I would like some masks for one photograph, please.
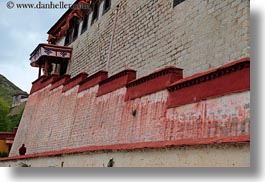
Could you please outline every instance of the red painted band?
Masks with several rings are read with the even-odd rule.
[[[127,89],[125,100],[126,101],[141,97],[145,95],[146,95],[160,91],[165,89],[171,84],[177,80],[181,79],[183,78],[183,74],[182,69],[181,69],[174,67],[166,67],[141,78],[132,81],[126,85]]]
[[[100,82],[106,79],[107,79],[108,75],[108,72],[104,71],[100,71],[91,76],[80,82],[79,85],[80,85],[79,88],[78,92],[81,92],[90,88],[96,85]]]
[[[243,91],[250,90],[250,64],[249,59],[246,59],[233,62],[219,68],[195,75],[176,82],[169,87],[168,86],[169,93],[168,107],[175,107],[191,103],[200,101],[206,99],[220,96]]]
[[[137,150],[149,148],[152,149],[156,149],[168,147],[181,146],[205,145],[213,144],[228,143],[241,143],[250,142],[250,138],[249,134],[244,136],[238,136],[219,138],[196,139],[185,140],[169,141],[147,142],[136,143],[130,144],[120,144],[104,146],[92,146],[73,149],[67,149],[56,151],[46,152],[33,154],[29,154],[24,156],[16,156],[4,158],[0,158],[0,161],[8,161],[22,159],[27,159],[32,158],[43,157],[60,156],[66,154],[70,154],[87,152],[106,151],[128,150]]]
[[[66,92],[66,91],[71,89],[72,88],[76,86],[82,81],[87,78],[87,76],[88,74],[83,72],[83,73],[78,74],[78,75],[71,79],[65,82],[67,83],[64,83],[64,86],[62,92]]]
[[[41,83],[43,87],[43,88],[47,86],[53,82],[54,81],[58,79],[58,75],[54,74],[42,80]]]
[[[35,84],[36,82],[40,82],[46,78],[48,77],[44,75],[40,76],[39,78],[32,82],[32,84]]]
[[[125,87],[127,83],[128,83],[136,78],[136,72],[135,70],[127,69],[112,76],[107,79],[104,80],[99,83],[99,89],[97,95],[98,96],[100,96],[111,92],[120,88]]]
[[[70,75],[65,75],[61,77],[60,77],[54,81],[52,83],[51,89],[49,90],[52,90],[62,85],[67,82],[70,78]]]
[[[9,132],[0,132],[0,139],[14,139],[15,138],[15,134],[17,133]]]
[[[58,79],[58,75],[53,75],[49,76],[43,76],[41,77],[37,80],[33,82],[33,84],[30,94],[31,94],[43,88],[44,88],[53,82],[57,79]]]
[[[12,132],[0,132],[0,139],[14,139],[17,132],[18,127],[15,127]]]

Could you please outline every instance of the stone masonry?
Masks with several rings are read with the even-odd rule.
[[[123,149],[120,145],[126,144],[125,149],[131,149],[138,146],[147,147],[158,147],[167,142],[174,142],[169,145],[182,145],[211,144],[217,142],[249,142],[250,111],[249,74],[249,60],[245,59],[219,68],[213,71],[202,73],[198,76],[184,79],[173,75],[179,75],[180,70],[171,68],[163,69],[145,77],[133,81],[127,80],[127,74],[137,74],[129,70],[92,84],[84,90],[80,90],[84,83],[90,83],[98,78],[92,75],[86,82],[80,81],[84,74],[79,75],[54,89],[57,81],[44,85],[30,95],[11,151],[10,156],[17,156],[18,149],[24,142],[28,148],[27,154],[33,154],[80,148],[81,147],[92,147],[93,152],[95,146],[110,147],[111,151]],[[174,78],[172,86],[157,89],[156,85],[164,79]],[[192,90],[191,100],[186,100],[190,96],[181,97],[183,89],[187,94]],[[135,92],[140,93],[136,98],[125,98]],[[35,84],[44,83],[40,77]],[[124,81],[127,86],[115,85]],[[221,81],[225,85],[218,89]],[[45,78],[51,81],[54,76]],[[126,82],[131,83],[130,88]],[[237,82],[237,83],[229,84],[229,82]],[[203,87],[208,89],[202,91]],[[179,106],[180,99],[183,100]],[[183,88],[182,84],[187,84]],[[161,144],[155,142],[163,142]]]
[[[70,75],[75,76],[81,72],[86,72],[90,75],[95,73],[100,70],[108,70],[110,75],[114,74],[127,68],[137,70],[137,77],[141,77],[167,65],[174,66],[184,69],[184,77],[211,69],[224,64],[250,55],[249,24],[249,0],[187,0],[173,8],[173,0],[113,0],[111,9],[96,22],[91,26],[89,25],[88,30],[82,34],[77,40],[72,43],[73,49],[73,54],[68,71]],[[112,45],[110,47],[111,37],[114,34]],[[109,52],[111,52],[109,60],[108,59]],[[117,22],[114,27],[115,19]]]
[[[92,14],[89,15],[87,30],[81,34],[82,20],[79,26],[78,38],[69,45],[64,47],[65,37],[49,35],[50,40],[56,40],[54,47],[63,48],[72,48],[72,56],[69,62],[66,75],[45,74],[33,82],[33,86],[10,153],[9,158],[1,159],[2,165],[16,166],[20,160],[36,166],[101,166],[114,157],[118,166],[250,166],[250,63],[249,0],[186,0],[173,7],[173,0],[112,0],[110,10],[103,14],[103,1],[101,1],[98,19],[91,25]],[[18,156],[18,149],[24,142],[27,147],[27,156]],[[59,23],[55,25],[57,31],[64,25]],[[160,156],[156,164],[151,161]],[[187,158],[175,157],[176,153]]]

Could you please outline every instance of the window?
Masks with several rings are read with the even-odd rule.
[[[72,31],[71,29],[68,29],[67,32],[65,39],[65,43],[64,44],[65,46],[71,43],[71,39]]]
[[[104,14],[110,9],[111,5],[111,0],[105,0],[104,3],[103,10],[103,14]]]
[[[65,39],[65,41],[64,45],[66,46],[68,45],[77,39],[79,31],[79,20],[77,19],[72,19],[70,22],[70,27],[67,31]]]
[[[60,76],[65,75],[67,71],[68,63],[69,62],[65,61],[61,63],[60,66],[59,74]]]
[[[97,1],[94,5],[92,19],[91,26],[93,24],[95,20],[97,20],[99,12],[99,2]]]
[[[174,7],[181,3],[185,1],[186,0],[173,0],[173,7]]]
[[[73,41],[77,39],[79,31],[79,23],[77,22],[75,22],[74,27],[73,40]]]
[[[90,15],[86,14],[83,19],[83,21],[81,33],[85,32],[87,29],[88,22],[89,16]]]

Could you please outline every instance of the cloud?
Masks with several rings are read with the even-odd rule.
[[[6,77],[12,82],[20,88],[25,91],[29,92],[31,88],[31,82],[35,79],[37,78],[38,73],[36,69],[29,69],[26,67],[22,65],[16,66],[5,64],[0,66],[0,73],[4,75]]]
[[[23,90],[29,92],[31,87],[31,82],[37,79],[37,69],[30,66],[29,58],[30,54],[35,48],[39,43],[45,43],[47,39],[47,35],[46,33],[50,28],[61,16],[67,9],[38,10],[34,9],[15,9],[17,8],[9,9],[6,6],[7,0],[2,0],[0,3],[0,38],[1,42],[0,57],[0,73],[6,77],[15,84]],[[13,0],[14,3],[39,3],[39,0]],[[74,0],[65,0],[64,3],[73,3]],[[43,0],[41,2],[46,3],[51,1]],[[55,3],[60,1],[52,1]]]

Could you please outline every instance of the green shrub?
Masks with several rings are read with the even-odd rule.
[[[0,132],[4,132],[7,131],[8,127],[7,122],[7,115],[9,111],[9,107],[8,103],[6,103],[1,97],[0,99]]]
[[[0,158],[8,157],[8,153],[6,152],[0,152]]]

